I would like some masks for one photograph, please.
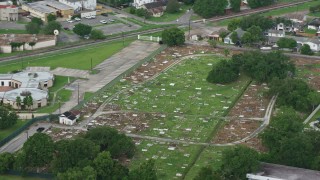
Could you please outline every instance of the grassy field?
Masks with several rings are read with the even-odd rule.
[[[188,173],[185,177],[186,180],[192,180],[197,175],[199,171],[202,167],[206,167],[210,166],[211,167],[215,170],[219,168],[221,165],[222,152],[227,148],[231,148],[229,147],[206,147],[205,149],[199,157]]]
[[[237,82],[226,85],[219,85],[208,83],[205,78],[213,65],[224,58],[220,56],[208,56],[186,60],[177,65],[165,72],[155,79],[135,88],[130,88],[130,93],[126,91],[115,98],[113,102],[120,105],[122,110],[131,110],[139,112],[152,112],[161,114],[161,118],[148,118],[148,129],[140,132],[140,134],[157,137],[163,137],[188,141],[201,142],[206,142],[212,135],[216,128],[217,123],[221,120],[218,118],[224,116],[226,112],[241,93],[250,79],[242,77]],[[156,165],[158,170],[158,177],[161,179],[172,179],[184,175],[196,159],[197,153],[200,152],[200,146],[195,146],[179,145],[147,141],[143,141],[137,146],[138,151],[132,163],[131,168],[136,167],[139,163],[151,158],[156,159]],[[158,129],[165,129],[165,133],[160,135]],[[192,171],[196,173],[199,168]],[[210,150],[206,156],[210,156]],[[211,152],[213,157],[215,152]],[[171,147],[175,147],[173,151]]]
[[[70,90],[62,89],[58,91],[56,97],[56,102],[54,104],[49,104],[48,106],[40,108],[35,112],[40,113],[51,113],[55,111],[59,108],[59,102],[60,100],[60,105],[62,105],[69,100],[72,94],[72,91]],[[52,103],[52,95],[51,95],[49,100]]]
[[[0,130],[0,140],[1,140],[8,136],[14,131],[18,129],[23,126],[23,125],[27,123],[27,120],[18,120],[16,124],[10,128],[2,130]]]
[[[0,34],[29,34],[25,31],[27,30],[10,29],[0,29]]]
[[[103,61],[119,51],[132,42],[132,40],[125,41],[125,46],[123,46],[122,41],[118,41],[106,43],[101,45],[91,46],[86,48],[82,48],[75,50],[50,55],[28,58],[23,58],[15,61],[5,62],[0,64],[0,73],[5,73],[10,72],[14,70],[20,70],[23,62],[23,67],[30,66],[49,66],[53,69],[60,67],[71,68],[75,69],[88,70],[90,69],[90,61],[92,57],[93,67],[99,64]]]

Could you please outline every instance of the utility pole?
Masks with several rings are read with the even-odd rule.
[[[124,32],[122,31],[123,44],[124,47],[124,43],[125,39],[124,36]]]
[[[61,103],[59,99],[59,114],[61,114]]]

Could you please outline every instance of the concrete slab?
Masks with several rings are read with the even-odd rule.
[[[66,76],[82,78],[87,78],[89,75],[89,71],[85,70],[72,69],[68,68],[63,68],[59,67],[55,69],[51,71],[49,71],[55,75]]]

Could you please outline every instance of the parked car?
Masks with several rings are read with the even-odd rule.
[[[93,15],[92,14],[91,19],[95,19],[97,17]]]
[[[62,28],[65,30],[69,30],[67,31],[71,30],[67,27]]]
[[[87,16],[84,18],[88,19],[91,19],[91,16]]]
[[[91,37],[89,35],[85,35],[84,38],[85,39],[89,39]]]
[[[81,19],[77,17],[73,20],[77,21],[81,21]]]
[[[108,14],[107,13],[103,13],[100,15],[107,17],[108,17]]]
[[[68,18],[67,22],[71,23],[75,22],[73,20],[69,19]]]
[[[40,127],[39,128],[38,127],[36,131],[38,132],[40,132],[44,131],[45,128],[44,127]]]
[[[115,20],[111,19],[108,20],[111,22],[115,22]]]
[[[105,20],[101,20],[100,23],[105,24],[109,23]]]

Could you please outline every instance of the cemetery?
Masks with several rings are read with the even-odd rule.
[[[298,77],[299,77],[305,80],[312,87],[319,92],[320,92],[320,61],[318,61],[307,59],[294,59],[295,61],[296,66],[298,67],[297,72]]]

